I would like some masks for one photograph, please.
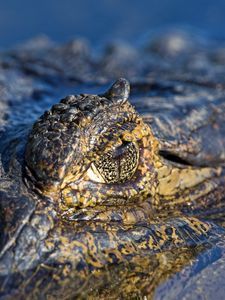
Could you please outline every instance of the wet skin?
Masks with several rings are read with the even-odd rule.
[[[130,103],[129,96],[130,85],[126,79],[118,79],[110,89],[97,95],[91,94],[72,95],[63,99],[46,112],[31,126],[25,127],[10,135],[2,142],[1,199],[2,214],[1,223],[3,229],[0,260],[1,280],[1,292],[3,297],[24,299],[59,298],[67,299],[80,298],[139,299],[145,296],[150,299],[158,285],[191,264],[200,253],[206,252],[224,238],[223,219],[223,211],[224,177],[224,102],[222,97],[211,104],[209,100],[204,107],[188,102],[186,115],[178,113],[179,99],[175,108],[163,115],[145,112],[142,118]],[[217,145],[217,150],[212,150],[208,138],[210,134],[212,144]],[[159,111],[163,111],[165,103],[160,106]]]

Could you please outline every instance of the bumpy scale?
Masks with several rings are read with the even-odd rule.
[[[107,299],[134,299],[152,295],[156,286],[194,260],[196,256],[224,235],[223,229],[211,222],[203,221],[197,217],[183,214],[182,209],[187,209],[191,202],[191,210],[199,206],[212,205],[207,199],[214,199],[213,194],[219,188],[224,187],[224,183],[222,167],[204,167],[187,165],[171,162],[162,155],[162,144],[148,124],[139,116],[128,100],[130,87],[126,79],[119,79],[105,94],[69,96],[54,106],[36,121],[28,137],[25,152],[25,172],[18,175],[13,184],[15,191],[20,191],[21,195],[14,195],[12,190],[4,195],[2,205],[11,209],[1,217],[7,220],[5,243],[2,247],[0,255],[0,280],[3,287],[3,296],[38,299],[76,299]],[[23,220],[14,220],[12,211]],[[22,182],[23,174],[25,177],[26,189]],[[18,152],[13,150],[12,159],[17,160],[13,155]],[[26,210],[26,218],[22,217]]]
[[[128,101],[130,86],[126,79],[118,79],[104,95],[89,95],[69,96],[54,106],[35,122],[26,147],[26,159],[28,175],[38,189],[45,195],[55,199],[65,217],[67,210],[71,213],[83,208],[108,205],[114,206],[127,205],[131,203],[137,204],[150,197],[152,205],[156,208],[163,206],[172,206],[181,204],[190,205],[207,195],[223,182],[222,167],[199,167],[187,165],[171,164],[160,155],[160,142],[153,134],[151,129],[143,120]]]

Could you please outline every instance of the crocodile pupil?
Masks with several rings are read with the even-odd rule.
[[[104,179],[106,183],[121,183],[131,179],[131,178],[135,172],[138,165],[139,155],[139,151],[138,146],[131,142],[125,142],[120,146],[104,154],[94,163],[97,169],[100,174]]]

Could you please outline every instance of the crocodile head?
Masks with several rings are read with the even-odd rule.
[[[44,194],[59,200],[60,208],[64,210],[71,208],[82,208],[104,204],[108,205],[121,204],[146,198],[156,186],[155,157],[158,142],[153,138],[150,128],[143,121],[128,101],[130,87],[128,82],[124,79],[120,79],[103,95],[90,95],[68,96],[42,115],[33,126],[26,149],[26,163],[29,176],[39,190]]]
[[[2,218],[8,222],[6,228],[3,232],[5,237],[1,252],[8,254],[2,258],[5,281],[8,287],[5,293],[13,293],[17,289],[17,294],[28,299],[34,297],[72,299],[80,296],[103,299],[133,296],[140,295],[150,295],[158,284],[194,260],[195,256],[205,248],[205,244],[213,244],[224,233],[217,226],[194,217],[187,216],[174,209],[173,215],[167,213],[155,214],[154,206],[160,206],[160,201],[167,203],[177,203],[185,193],[191,199],[202,196],[206,190],[204,184],[211,188],[213,184],[213,168],[196,167],[180,163],[162,152],[162,147],[152,130],[137,113],[128,101],[129,85],[126,80],[120,79],[103,95],[83,95],[67,97],[53,107],[36,121],[30,133],[25,150],[26,174],[25,180],[35,192],[34,198],[31,189],[21,188],[21,181],[15,181],[5,193],[1,204],[6,209]],[[16,143],[11,143],[14,156]],[[36,197],[36,192],[47,197]],[[10,164],[17,167],[16,162]]]
[[[89,207],[104,206],[121,206],[133,203],[139,203],[151,196],[151,202],[159,205],[161,200],[171,203],[188,202],[194,200],[215,187],[215,183],[209,183],[209,179],[219,174],[220,170],[211,168],[197,168],[188,165],[171,162],[160,154],[160,143],[154,136],[150,128],[137,113],[128,100],[130,87],[128,82],[124,79],[118,79],[106,93],[99,95],[90,95],[84,94],[76,96],[68,96],[45,113],[36,121],[30,134],[26,149],[26,157],[27,173],[31,181],[41,193],[57,201],[61,211],[66,212]]]

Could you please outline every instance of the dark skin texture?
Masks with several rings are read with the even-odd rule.
[[[184,192],[191,194],[200,187],[197,200],[205,201],[204,185],[205,179],[219,189],[223,182],[222,172],[214,168],[194,168],[188,165],[179,167],[165,163],[161,166],[164,158],[159,156],[158,142],[127,101],[129,84],[122,78],[103,96],[92,96],[68,97],[61,101],[61,105],[55,106],[35,123],[28,137],[25,150],[25,165],[24,172],[26,189],[29,193],[33,190],[32,197],[25,193],[22,181],[18,186],[25,198],[25,205],[29,205],[30,212],[23,222],[23,230],[15,240],[8,242],[16,245],[7,250],[7,244],[2,250],[3,255],[10,256],[10,252],[14,253],[11,259],[4,258],[7,267],[11,263],[10,279],[5,279],[3,284],[11,288],[11,296],[30,297],[61,297],[65,298],[97,296],[103,299],[112,293],[116,286],[116,293],[113,297],[129,297],[130,293],[137,296],[152,295],[154,286],[190,262],[199,251],[223,235],[223,230],[211,223],[192,217],[183,215],[179,209],[168,217],[157,201],[165,201],[160,193],[166,184],[161,188],[159,170],[163,168],[181,171],[176,173],[177,179],[184,178],[183,172],[190,172],[193,176],[197,172],[198,176]],[[99,177],[103,170],[97,166],[87,178],[88,169],[92,163],[100,160],[96,153],[104,156],[111,149],[120,149],[125,144],[124,150],[119,153],[126,161],[128,152],[127,143],[137,145],[132,151],[139,151],[138,158],[134,169],[125,168],[128,173],[122,182],[116,174],[117,182],[107,182],[107,178],[103,183],[96,183],[95,171]],[[87,126],[93,131],[91,117],[96,123],[103,110],[105,114],[108,106],[116,111],[112,120],[117,127],[115,131],[107,117],[107,123],[102,122],[106,128],[97,125],[97,129],[107,134],[100,134],[88,150],[85,136],[89,137]],[[63,194],[64,189],[73,189],[77,183],[75,198],[69,201]],[[162,275],[156,278],[151,289],[148,281],[157,265]],[[171,261],[171,270],[163,261],[162,255]],[[77,194],[82,195],[87,202],[77,202]],[[23,210],[21,198],[17,210]],[[118,275],[120,279],[120,285],[114,282]],[[106,198],[104,191],[114,196]],[[175,193],[175,198],[171,198],[170,203],[174,200],[180,197]],[[122,144],[116,141],[119,136],[122,140]],[[87,133],[81,132],[84,125]],[[81,150],[73,149],[74,144]],[[111,164],[111,158],[105,162]],[[67,165],[60,171],[66,161]],[[118,161],[118,155],[113,159]],[[80,287],[77,291],[74,286]],[[93,198],[99,200],[93,202]],[[90,288],[94,289],[94,294]]]
[[[90,94],[71,96],[65,98],[40,117],[33,125],[21,127],[16,131],[7,132],[2,139],[1,191],[0,195],[2,236],[1,241],[0,266],[1,296],[8,300],[13,298],[24,299],[94,299],[140,299],[153,297],[156,287],[190,264],[197,264],[196,259],[200,253],[206,252],[224,238],[223,218],[224,170],[224,100],[222,91],[208,90],[209,96],[204,99],[204,106],[199,100],[207,86],[194,88],[185,83],[181,102],[175,91],[178,85],[176,82],[168,88],[174,96],[170,103],[162,97],[156,102],[152,99],[152,112],[145,107],[149,102],[141,96],[145,89],[152,88],[151,84],[141,86],[138,82],[131,85],[134,95],[137,94],[136,105],[144,108],[144,117],[140,116],[129,102],[129,83],[121,78],[106,92],[102,89],[98,95]],[[163,85],[154,87],[158,95],[163,94]],[[193,101],[189,101],[191,89]],[[211,145],[217,145],[216,150]]]

